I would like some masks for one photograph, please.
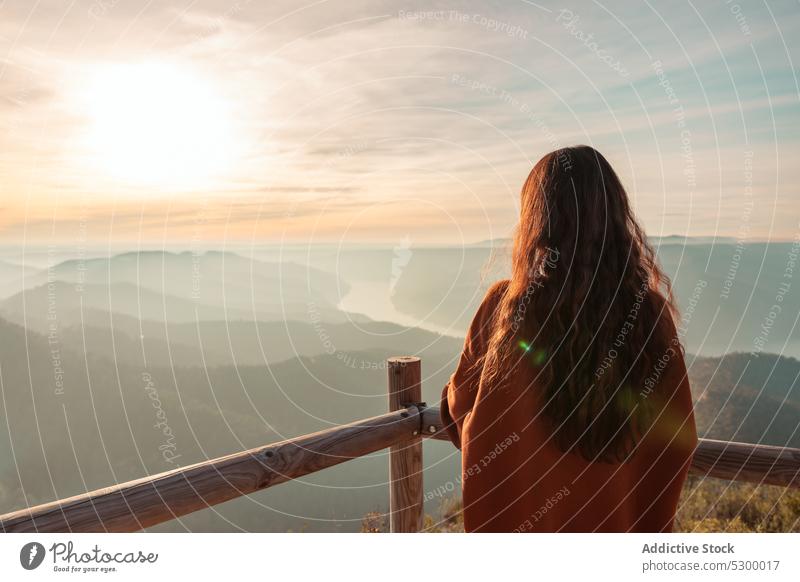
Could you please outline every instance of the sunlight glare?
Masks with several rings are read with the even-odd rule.
[[[176,187],[200,187],[210,178],[225,170],[230,163],[234,145],[228,104],[215,91],[211,84],[179,67],[160,63],[118,64],[99,68],[87,88],[88,110],[90,121],[88,137],[93,156],[104,171],[121,181],[138,185],[154,185]]]

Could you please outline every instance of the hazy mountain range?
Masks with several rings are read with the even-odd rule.
[[[404,240],[396,246],[252,249],[248,256],[231,252],[147,252],[61,261],[47,267],[24,266],[23,257],[0,262],[0,291],[0,513],[380,413],[386,410],[386,357],[411,353],[423,357],[424,398],[433,404],[455,367],[466,329],[487,285],[504,274],[506,251],[497,242],[460,247],[417,247]],[[790,357],[798,341],[794,324],[800,312],[799,293],[786,273],[794,248],[791,244],[669,239],[659,241],[659,257],[674,280],[678,300],[692,312],[686,327],[690,369],[700,434],[710,437],[800,447],[800,362]],[[356,531],[365,512],[386,510],[388,461],[383,452],[163,525],[160,530]],[[456,450],[446,442],[425,443],[425,490],[454,483],[461,463]],[[779,303],[783,311],[763,330],[772,306]]]

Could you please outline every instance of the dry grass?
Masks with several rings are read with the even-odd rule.
[[[772,486],[704,479],[690,478],[684,487],[675,524],[675,532],[800,532],[800,490]],[[464,532],[460,496],[443,499],[436,516],[425,515],[424,531],[436,533]],[[389,531],[385,514],[369,513],[362,521],[362,532],[374,533]]]

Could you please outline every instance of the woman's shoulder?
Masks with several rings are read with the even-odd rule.
[[[510,284],[510,279],[503,279],[495,282],[490,285],[484,297],[483,303],[496,303],[504,296]]]
[[[469,332],[469,336],[474,341],[480,343],[480,341],[488,338],[489,329],[491,329],[492,319],[510,283],[509,279],[504,279],[492,283],[487,290],[481,303],[474,315]]]
[[[476,315],[485,318],[490,316],[494,313],[497,306],[505,295],[510,283],[510,279],[504,279],[495,282],[490,285],[486,292]]]
[[[649,295],[652,306],[652,311],[655,319],[662,327],[665,334],[670,335],[676,332],[676,325],[675,318],[677,314],[672,303],[665,292],[660,289],[650,289]]]

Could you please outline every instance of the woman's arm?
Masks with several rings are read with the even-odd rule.
[[[671,356],[658,390],[658,397],[662,401],[656,422],[651,430],[655,431],[654,445],[658,450],[658,467],[650,467],[640,487],[643,503],[642,523],[648,531],[671,532],[683,484],[687,476],[693,455],[698,441],[690,385],[683,352],[673,326],[673,333],[669,352]]]
[[[495,283],[488,290],[469,327],[457,368],[443,389],[440,406],[441,420],[453,444],[460,449],[463,424],[473,408],[478,391],[482,368],[481,363],[491,331],[491,316],[508,283],[505,279]]]

